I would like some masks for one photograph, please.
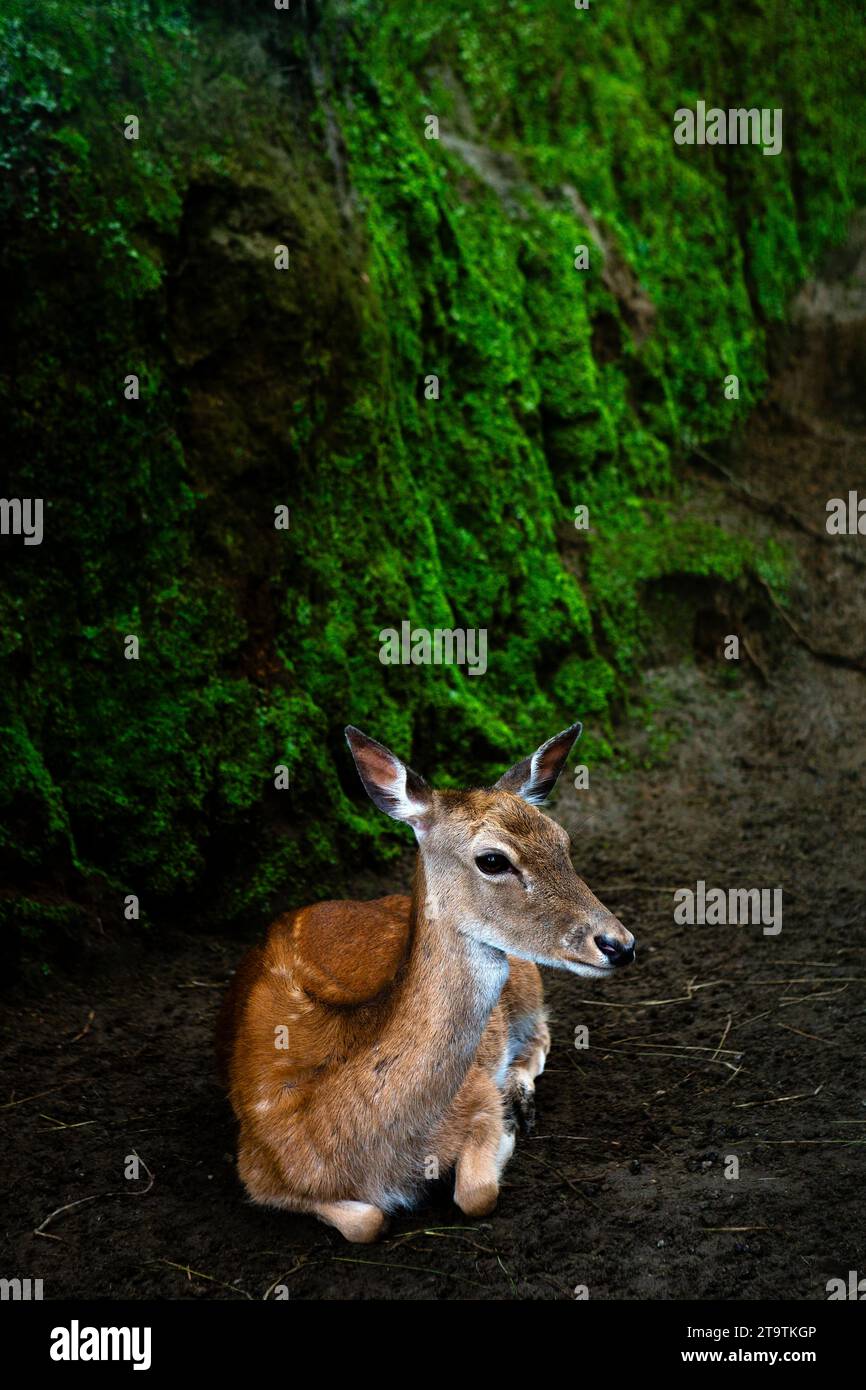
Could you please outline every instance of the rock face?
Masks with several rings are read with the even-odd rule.
[[[816,276],[805,283],[794,297],[791,308],[791,331],[785,342],[796,343],[797,352],[775,389],[772,398],[793,411],[840,411],[849,414],[852,408],[866,416],[866,226],[866,211],[853,218],[847,241],[824,257]]]
[[[439,776],[483,782],[565,719],[588,717],[586,759],[605,753],[610,704],[639,666],[645,642],[644,585],[673,574],[740,579],[760,557],[741,539],[677,516],[677,463],[686,441],[728,437],[764,388],[766,331],[863,193],[863,122],[852,121],[860,31],[841,4],[832,34],[805,2],[793,4],[784,61],[762,15],[738,16],[724,81],[761,86],[749,99],[769,107],[794,90],[819,114],[780,159],[763,160],[759,150],[675,148],[670,122],[684,86],[718,84],[718,37],[698,0],[654,14],[544,12],[524,2],[455,21],[446,0],[414,4],[308,4],[268,15],[229,0],[206,5],[117,0],[113,5],[9,2],[5,16],[0,285],[13,330],[0,359],[11,465],[4,495],[45,499],[45,541],[35,548],[3,536],[0,815],[1,912],[44,952],[49,940],[123,928],[125,899],[135,894],[144,920],[255,921],[282,906],[339,892],[344,871],[399,850],[402,832],[360,810],[340,730],[353,721]],[[489,658],[483,680],[455,667],[381,665],[379,632],[408,621],[416,628],[487,629]],[[742,381],[736,407],[721,392],[729,371]],[[815,313],[825,291],[812,290],[796,310]],[[139,115],[139,140],[124,139],[126,113]],[[589,507],[589,531],[574,530],[575,506]],[[587,269],[573,266],[579,244],[590,247]],[[275,527],[275,508],[289,507],[289,529]],[[139,638],[139,659],[126,660],[128,636]],[[432,112],[441,138],[425,138]]]

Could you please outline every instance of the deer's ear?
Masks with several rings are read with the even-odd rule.
[[[495,790],[507,790],[534,804],[540,804],[552,792],[572,747],[582,733],[582,724],[578,721],[543,744],[535,753],[515,764],[495,784]]]
[[[432,799],[431,789],[422,778],[385,747],[353,726],[347,726],[345,734],[363,785],[377,808],[393,818],[411,824],[419,840],[429,827]]]

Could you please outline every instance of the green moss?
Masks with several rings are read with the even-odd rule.
[[[863,28],[846,4],[818,17],[804,0],[719,19],[697,0],[657,7],[594,6],[587,12],[517,0],[464,6],[459,24],[446,0],[326,3],[309,19],[234,4],[3,2],[2,276],[17,346],[3,349],[2,405],[14,443],[10,495],[46,497],[44,545],[10,550],[2,594],[4,672],[0,716],[10,751],[0,768],[1,864],[23,895],[43,881],[74,898],[97,880],[120,920],[123,892],[136,892],[150,916],[169,910],[209,922],[261,917],[282,901],[339,892],[347,869],[403,846],[407,832],[363,809],[339,731],[351,720],[393,745],[442,782],[489,778],[517,753],[575,716],[591,716],[586,757],[610,752],[610,708],[642,664],[645,585],[670,574],[783,580],[780,556],[681,516],[676,464],[687,440],[716,440],[737,431],[766,384],[766,330],[863,194],[863,127],[855,119]],[[771,160],[756,149],[676,148],[672,112],[697,100],[785,108],[785,151]],[[453,667],[382,667],[377,633],[406,619],[417,625],[488,629],[488,674],[476,679]],[[602,254],[565,188],[576,189],[632,287],[655,306],[651,333],[640,335],[627,302],[602,275]],[[427,113],[478,149],[423,138]],[[290,246],[292,271],[273,270],[275,244]],[[274,531],[273,507],[292,507],[291,531]],[[590,245],[590,271],[573,269],[574,245]],[[742,399],[725,402],[722,380],[738,374]],[[590,532],[574,532],[575,505],[590,507]],[[122,397],[128,372],[142,379],[137,403]],[[141,118],[139,142],[122,138],[128,113]],[[127,634],[140,636],[140,660],[123,659]],[[290,767],[290,790],[274,789],[275,765]],[[424,378],[439,376],[441,399],[425,399]]]

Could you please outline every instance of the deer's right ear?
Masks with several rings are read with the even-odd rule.
[[[429,828],[432,805],[431,790],[425,781],[384,746],[366,735],[354,726],[347,726],[345,734],[363,785],[377,808],[393,818],[410,824],[419,840]]]
[[[553,789],[573,745],[582,734],[582,724],[577,722],[546,742],[533,754],[517,763],[497,781],[494,789],[503,789],[513,793],[532,804],[541,804]]]

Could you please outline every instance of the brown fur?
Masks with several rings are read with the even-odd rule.
[[[573,873],[564,831],[510,791],[432,793],[417,777],[413,794],[424,797],[424,824],[412,897],[390,896],[371,902],[328,902],[297,910],[274,921],[262,946],[251,949],[239,967],[221,1014],[218,1052],[239,1128],[239,1173],[253,1200],[316,1214],[353,1240],[373,1240],[382,1232],[388,1212],[413,1204],[426,1180],[455,1169],[455,1201],[468,1215],[483,1215],[496,1203],[500,1172],[510,1152],[507,1106],[527,1109],[550,1042],[536,960],[607,974],[607,963],[590,941],[599,928],[630,937]],[[521,881],[487,883],[473,860],[489,841],[520,865]],[[376,787],[385,779],[381,746],[376,744]]]

